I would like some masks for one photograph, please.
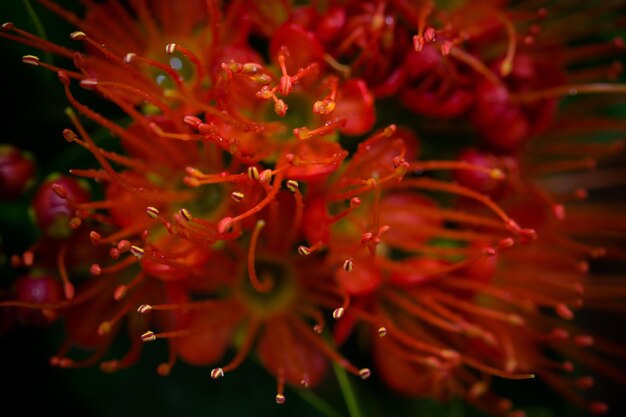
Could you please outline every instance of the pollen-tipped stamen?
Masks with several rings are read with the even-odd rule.
[[[254,340],[258,333],[259,322],[252,320],[245,332],[245,337],[236,354],[230,362],[226,365],[212,370],[211,376],[214,380],[213,373],[216,372],[220,376],[224,376],[224,373],[229,372],[235,369],[243,362],[250,352],[253,346]]]
[[[201,84],[205,76],[204,66],[202,62],[193,52],[179,44],[171,43],[167,44],[165,49],[167,54],[172,54],[177,51],[189,59],[192,64],[193,64],[196,71],[194,84],[193,88],[198,88]]]
[[[195,331],[188,329],[184,329],[182,330],[177,330],[168,332],[156,333],[152,331],[148,331],[142,334],[140,338],[143,342],[150,342],[154,341],[158,339],[167,339],[185,337],[192,335]]]

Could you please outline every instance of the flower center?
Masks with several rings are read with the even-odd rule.
[[[292,268],[288,263],[275,259],[260,258],[256,260],[255,267],[256,273],[260,282],[267,285],[269,289],[264,293],[253,287],[248,277],[248,272],[245,268],[241,281],[241,285],[239,294],[243,304],[249,308],[250,312],[262,318],[266,318],[283,312],[290,307],[296,297],[298,288]]]
[[[225,184],[211,184],[205,186],[196,188],[196,198],[191,202],[186,203],[185,208],[198,215],[204,218],[213,218],[216,214],[220,212],[220,208],[225,204],[227,192]]]

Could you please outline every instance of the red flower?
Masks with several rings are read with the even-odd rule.
[[[4,200],[12,200],[17,198],[22,195],[34,180],[35,167],[31,157],[26,153],[21,152],[15,147],[8,145],[0,145],[0,197]]]
[[[86,45],[80,53],[38,38],[6,23],[1,36],[71,59],[75,69],[59,68],[30,55],[22,61],[55,72],[74,111],[66,111],[73,127],[62,132],[65,139],[90,151],[99,168],[72,170],[72,174],[100,183],[103,199],[93,202],[71,179],[40,190],[34,204],[39,226],[47,236],[13,264],[52,269],[45,253],[50,236],[61,246],[54,253],[59,275],[39,282],[19,281],[16,298],[0,305],[39,309],[64,320],[68,337],[51,363],[64,367],[98,364],[107,372],[127,367],[139,359],[142,343],[166,338],[170,355],[157,371],[167,375],[178,357],[192,365],[211,365],[214,380],[235,369],[253,350],[278,382],[276,402],[285,402],[284,384],[317,385],[331,360],[365,379],[371,371],[354,367],[321,336],[327,315],[333,315],[335,342],[343,342],[361,325],[371,334],[372,355],[385,384],[407,395],[445,397],[453,393],[496,415],[508,414],[513,404],[490,391],[491,377],[522,379],[538,376],[593,413],[604,411],[605,404],[581,400],[571,387],[591,385],[588,378],[571,382],[561,373],[571,369],[548,358],[544,350],[571,355],[606,372],[607,364],[583,350],[593,339],[570,322],[587,292],[596,306],[609,297],[611,285],[599,285],[587,278],[587,257],[619,253],[615,239],[605,244],[606,230],[624,224],[617,215],[592,207],[565,207],[566,199],[584,198],[585,190],[570,190],[549,175],[595,166],[595,159],[617,150],[618,145],[572,143],[572,131],[622,128],[615,120],[592,119],[580,114],[597,108],[592,102],[558,117],[557,98],[573,93],[624,92],[623,85],[588,83],[598,71],[572,70],[580,59],[609,57],[621,44],[615,41],[572,47],[578,36],[543,9],[526,11],[500,1],[464,2],[441,9],[433,1],[352,1],[296,7],[287,2],[190,2],[177,6],[165,1],[90,4],[83,19],[46,0],[42,3],[81,29],[70,36]],[[377,129],[377,115],[383,120],[403,106],[425,119],[452,119],[470,132],[466,146],[418,135],[420,120]],[[118,123],[85,106],[75,94],[76,84],[114,104],[126,114],[126,123]],[[100,125],[120,138],[121,153],[101,148],[83,125],[81,116]],[[131,348],[123,358],[101,362],[123,322],[131,333]],[[86,248],[80,242],[88,236],[96,250],[79,258],[89,259],[89,274],[67,255]],[[73,346],[89,348],[91,356],[74,359]],[[230,361],[218,367],[230,347],[239,349]],[[609,371],[611,377],[626,380],[620,371]],[[40,289],[44,296],[35,298],[29,288]],[[600,343],[601,349],[612,351],[611,343]],[[617,7],[609,4],[598,17]]]

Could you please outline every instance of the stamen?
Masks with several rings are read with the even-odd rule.
[[[75,291],[74,286],[70,283],[69,278],[67,272],[65,261],[68,245],[64,244],[61,248],[59,252],[57,260],[59,272],[60,275],[64,284],[64,293],[67,300],[72,300],[75,295]]]
[[[146,210],[146,214],[147,212],[148,216],[154,219],[156,219],[158,218],[160,213],[159,212],[155,207],[147,207]]]
[[[342,75],[344,79],[348,79],[351,77],[352,67],[349,65],[342,64],[335,59],[332,55],[328,54],[324,54],[324,59],[326,63],[335,70]]]
[[[513,220],[494,202],[489,198],[468,188],[459,185],[436,180],[428,178],[409,178],[398,184],[392,184],[392,187],[398,188],[405,187],[413,187],[437,191],[442,191],[467,197],[482,203],[502,219],[508,229],[516,233],[522,233],[526,229],[521,229],[519,225]],[[529,229],[524,233],[530,233]]]
[[[165,48],[167,54],[172,54],[174,53],[176,48],[176,44],[174,43],[169,43],[171,44],[167,44]]]
[[[255,268],[255,252],[258,239],[260,233],[265,224],[265,220],[259,220],[257,222],[250,241],[248,255],[248,273],[251,285],[258,291],[262,293],[268,292],[272,287],[274,283],[270,280],[264,282],[260,282],[257,276]]]
[[[132,193],[142,192],[148,194],[148,190],[141,188],[134,187],[117,173],[105,158],[81,124],[73,109],[69,108],[65,112],[88,145],[88,150],[90,150],[102,167],[119,185]],[[104,127],[108,128],[113,132],[135,144],[137,138],[128,134],[126,130],[83,105],[78,102],[73,96],[69,88],[69,81],[64,73],[58,73],[60,80],[63,84],[66,96],[72,105],[83,114],[95,121]],[[142,144],[145,148],[145,141],[139,141],[138,146]],[[156,152],[148,147],[147,153],[151,153]]]
[[[473,303],[467,302],[440,292],[433,292],[432,295],[452,308],[468,312],[469,313],[505,322],[516,326],[520,326],[524,325],[524,319],[519,315],[511,313],[505,313],[488,308],[479,306]]]
[[[133,365],[139,360],[142,348],[142,344],[140,340],[133,338],[130,349],[124,357],[120,359],[115,359],[100,363],[100,369],[104,372],[111,373],[123,369],[125,369]]]
[[[210,300],[196,301],[187,303],[169,304],[158,304],[142,305],[138,308],[137,312],[144,314],[151,311],[182,311],[197,310],[210,309],[214,308],[218,302],[215,300],[208,299]]]
[[[507,177],[504,172],[498,168],[494,168],[477,165],[462,161],[439,161],[429,160],[431,161],[409,163],[408,170],[421,172],[429,170],[443,170],[447,169],[458,170],[463,170],[479,172],[489,175],[491,179],[499,180],[503,180]]]
[[[248,355],[252,347],[255,338],[258,332],[259,324],[257,321],[252,321],[249,327],[246,331],[245,339],[242,344],[234,358],[227,365],[220,368],[216,368],[211,371],[211,376],[214,380],[217,377],[222,377],[224,373],[229,372],[237,368],[243,361]],[[214,372],[217,375],[214,378]]]
[[[271,187],[267,184],[265,184],[266,191],[268,191],[264,199],[262,200],[255,206],[243,213],[231,219],[232,223],[239,221],[256,213],[260,211],[271,202],[278,193],[280,189],[279,185],[282,180],[282,173],[278,173],[274,182],[275,186]]]
[[[32,55],[26,55],[22,57],[22,62],[26,64],[35,66],[39,66],[40,62],[40,61],[39,57]]]
[[[492,72],[487,66],[479,60],[470,54],[459,48],[455,47],[451,47],[449,55],[468,65],[477,72],[482,75],[493,84],[503,89],[506,89],[506,87],[499,77]]]
[[[504,77],[508,76],[511,72],[513,68],[513,62],[515,55],[516,51],[517,39],[515,28],[512,21],[503,13],[499,13],[498,17],[504,25],[507,32],[508,39],[507,48],[507,52],[505,57],[500,67],[500,75]]]
[[[97,276],[101,275],[102,271],[102,269],[100,265],[98,264],[93,264],[90,266],[90,270],[89,270],[91,275]]]
[[[282,117],[286,115],[288,108],[287,104],[281,99],[276,99],[274,96],[275,101],[274,110],[276,114]]]
[[[167,338],[167,339],[171,338],[186,337],[193,334],[193,331],[187,329],[183,330],[179,330],[168,332],[159,333],[155,333],[152,331],[148,331],[142,334],[140,338],[144,342],[151,342],[160,339]]]
[[[512,102],[522,103],[526,103],[540,100],[565,96],[576,96],[580,94],[622,94],[626,93],[626,84],[594,83],[588,84],[576,84],[553,87],[542,90],[531,91],[515,94],[511,94],[510,98]]]
[[[299,312],[304,316],[312,318],[315,322],[315,325],[313,327],[313,331],[318,334],[321,334],[325,326],[325,322],[324,317],[321,311],[311,306],[303,305],[298,307]]]
[[[574,316],[574,314],[568,306],[562,303],[558,303],[555,308],[555,312],[562,318],[566,320],[572,320]]]
[[[243,192],[238,192],[236,191],[231,193],[231,197],[234,201],[238,203],[242,201],[244,199],[245,195]]]
[[[179,213],[186,221],[190,221],[194,218],[193,217],[190,211],[185,208],[181,208],[179,211]]]
[[[134,264],[137,262],[137,258],[132,256],[128,257],[117,263],[105,268],[103,268],[98,264],[100,275],[110,274],[113,273],[118,272],[124,269],[129,266]]]
[[[371,375],[371,370],[367,368],[361,368],[363,369],[359,370],[359,376],[364,380],[368,379]]]
[[[124,62],[127,64],[137,61],[158,69],[164,71],[174,82],[179,91],[186,91],[183,81],[182,77],[173,69],[167,65],[161,63],[145,57],[138,55],[134,53],[128,53],[124,58]]]
[[[299,185],[297,181],[295,180],[289,180],[286,182],[286,186],[290,192],[294,193],[299,189]]]
[[[277,382],[277,394],[275,398],[276,403],[279,404],[283,404],[286,402],[286,398],[284,394],[284,387],[285,383],[284,370],[281,368],[278,373]]]
[[[418,13],[418,20],[417,24],[418,28],[418,32],[413,38],[414,47],[415,51],[420,52],[422,51],[425,44],[434,40],[434,30],[431,28],[426,29],[426,21],[428,17],[432,12],[434,8],[434,4],[433,1],[427,1],[422,3]]]
[[[259,179],[259,173],[258,169],[254,166],[250,166],[248,169],[247,174],[248,172],[248,177],[253,180],[258,181]]]
[[[574,337],[574,342],[577,346],[582,347],[590,347],[594,345],[594,340],[593,336],[587,335],[579,335]]]
[[[343,262],[342,266],[345,272],[352,272],[354,263],[352,259],[350,258],[351,259],[347,259]]]
[[[223,234],[224,234],[230,231],[234,223],[234,221],[232,217],[225,217],[218,222],[217,229],[218,233]]]
[[[416,316],[433,326],[455,333],[462,333],[462,326],[458,323],[454,323],[444,320],[418,305],[411,300],[393,292],[389,292],[386,295],[390,302],[401,308],[408,313]]]
[[[31,267],[33,264],[35,257],[34,253],[30,250],[26,250],[22,255],[22,260],[24,265],[28,267]]]
[[[268,183],[269,183],[271,179],[273,174],[272,170],[268,169],[264,170],[259,174],[259,182],[263,184]]]
[[[116,287],[114,291],[113,298],[117,301],[122,300],[130,290],[134,288],[144,281],[145,275],[142,271],[132,278],[132,280],[127,284],[123,284]],[[130,257],[126,259],[134,260],[134,258]]]
[[[21,267],[22,265],[22,260],[19,255],[15,254],[11,256],[10,261],[11,266],[16,269]]]
[[[152,306],[143,304],[145,305],[140,305],[137,310],[140,314],[144,314],[152,310]]]
[[[165,376],[169,375],[176,362],[176,349],[172,346],[172,342],[171,341],[167,344],[168,352],[168,358],[167,362],[159,364],[157,367],[157,373],[161,376]]]
[[[604,414],[608,412],[609,408],[607,404],[603,402],[591,402],[589,405],[589,411],[593,414]]]
[[[175,43],[171,43],[166,46],[166,52],[169,54],[173,54],[176,50],[182,54],[192,62],[196,71],[194,84],[194,88],[199,87],[205,75],[204,70],[204,65],[200,60],[193,52],[182,46]]]
[[[80,31],[74,31],[76,32],[72,32],[69,37],[70,37],[71,40],[81,41],[86,39],[87,35],[84,32]]]
[[[34,47],[40,50],[51,52],[66,58],[71,59],[75,51],[73,51],[55,44],[16,27],[12,22],[5,22],[0,28],[1,29],[0,36],[13,40],[26,45]],[[20,36],[15,36],[6,32],[14,32]]]
[[[345,118],[337,118],[327,122],[323,126],[313,130],[310,130],[306,127],[297,128],[293,129],[293,133],[300,141],[306,140],[318,135],[321,136],[328,134],[345,125],[347,121]]]
[[[474,368],[491,375],[496,376],[507,379],[519,380],[526,379],[531,379],[535,378],[535,374],[517,374],[508,372],[489,366],[470,358],[463,356],[462,361],[467,365]]]
[[[304,212],[304,206],[303,197],[297,185],[297,181],[293,180],[288,180],[287,185],[288,189],[291,185],[292,190],[289,190],[294,194],[295,204],[295,210],[294,214],[292,218],[292,226],[287,234],[282,241],[282,244],[285,251],[290,247],[295,240],[297,235],[299,232]],[[295,188],[293,183],[288,182],[292,181],[296,184]]]
[[[136,246],[135,247],[134,245],[130,247],[130,251],[132,255],[133,255],[137,258],[140,259],[144,256],[145,252],[143,248]]]
[[[224,376],[224,372],[222,368],[215,368],[211,371],[210,375],[212,379],[216,379],[220,378]]]
[[[579,389],[586,390],[591,388],[595,385],[595,381],[593,377],[589,376],[578,377],[574,382],[574,383]]]
[[[291,320],[290,321],[300,336],[322,352],[327,357],[331,360],[337,363],[349,372],[360,377],[360,370],[357,368],[335,350],[329,346],[318,336],[310,332],[310,329],[300,320]]]
[[[157,338],[154,332],[150,331],[147,331],[141,335],[141,340],[144,342],[148,342],[155,341]]]
[[[338,78],[333,76],[328,78],[328,82],[331,91],[329,95],[322,100],[316,101],[313,106],[313,112],[317,114],[325,115],[330,114],[334,111],[336,107],[336,103],[335,101],[337,93],[338,87]]]

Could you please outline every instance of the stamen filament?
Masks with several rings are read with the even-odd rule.
[[[262,229],[265,225],[265,221],[259,220],[257,222],[250,241],[248,253],[248,273],[251,285],[258,291],[262,293],[268,292],[272,288],[274,283],[271,281],[262,282],[258,279],[255,268],[255,255],[256,247],[259,235]]]

